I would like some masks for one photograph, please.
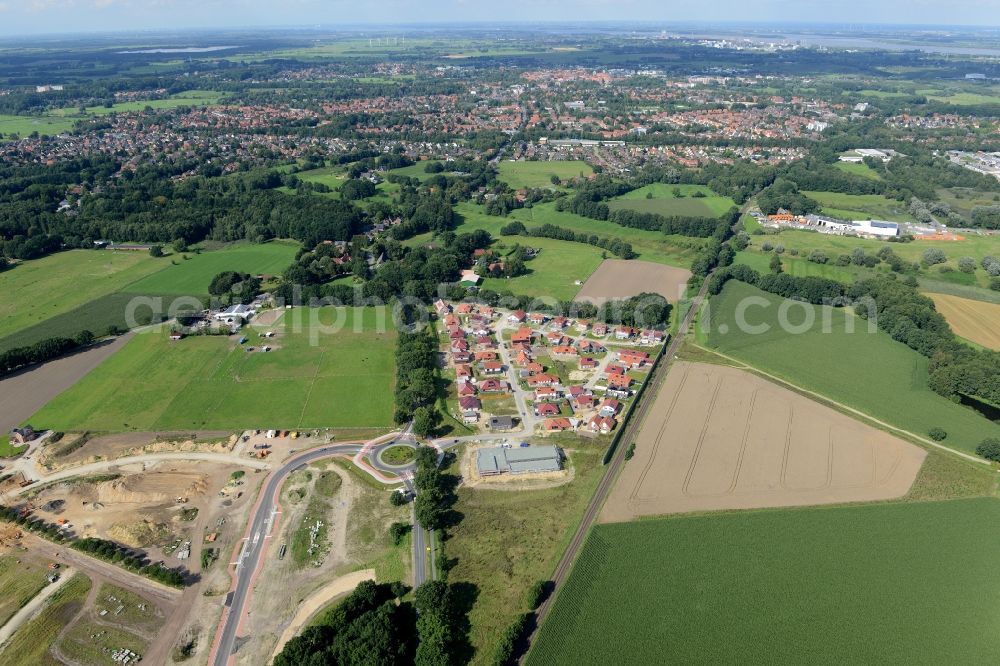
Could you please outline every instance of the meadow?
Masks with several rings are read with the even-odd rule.
[[[165,330],[140,332],[122,349],[36,413],[29,421],[62,431],[139,431],[199,429],[232,430],[247,428],[342,428],[383,427],[392,425],[395,336],[390,313],[381,333],[375,309],[300,308],[286,312],[278,324],[258,330],[246,329],[247,344],[240,346],[234,336],[195,336],[171,343]],[[266,342],[274,350],[249,352],[244,349]],[[261,330],[274,330],[277,336],[266,340],[258,335]],[[326,332],[336,323],[342,324],[338,332]]]
[[[984,256],[1000,256],[1000,236],[979,235],[970,233],[963,235],[964,240],[946,241],[915,241],[904,243],[889,243],[878,240],[828,234],[796,229],[784,229],[777,233],[751,237],[751,244],[746,252],[761,253],[763,243],[768,242],[773,246],[782,245],[787,251],[781,256],[786,265],[795,258],[790,256],[789,250],[797,250],[801,259],[805,259],[815,249],[825,253],[831,261],[825,266],[830,269],[840,268],[833,265],[839,255],[850,255],[855,248],[861,248],[868,254],[875,254],[882,248],[888,245],[896,255],[909,262],[920,262],[925,251],[932,248],[942,250],[947,260],[944,264],[929,267],[922,272],[930,278],[960,284],[986,286],[989,278],[979,264]],[[958,272],[958,260],[966,255],[976,260],[977,266],[975,273],[969,274]],[[952,270],[941,274],[941,266]],[[850,266],[845,268],[854,272],[856,267]]]
[[[877,219],[901,222],[915,222],[914,218],[910,215],[904,203],[878,195],[855,195],[822,191],[802,191],[805,195],[819,202],[824,213],[837,218],[852,220]]]
[[[449,531],[449,538],[444,545],[447,556],[456,561],[448,576],[449,582],[460,586],[473,585],[477,591],[469,616],[470,627],[469,638],[476,651],[472,661],[473,666],[490,664],[501,634],[518,615],[528,611],[527,593],[531,585],[550,576],[576,528],[583,511],[601,476],[603,447],[584,443],[574,435],[563,438],[546,438],[546,442],[565,447],[574,475],[572,482],[552,488],[515,491],[459,487],[456,508],[462,515],[462,520]],[[451,471],[459,474],[456,464]]]
[[[551,178],[554,174],[562,180],[591,176],[594,170],[585,162],[581,161],[515,161],[505,160],[498,163],[499,180],[505,182],[514,190],[529,188],[554,188]]]
[[[718,217],[736,205],[729,197],[719,196],[706,186],[698,185],[674,185],[655,183],[632,191],[610,201],[609,205],[612,210],[625,208],[642,213],[652,213],[668,216],[691,216]],[[693,197],[694,193],[701,193],[703,197]],[[680,197],[674,195],[675,189],[679,190]]]
[[[814,320],[812,326],[803,326],[805,332],[794,334],[780,330],[778,311],[783,299],[740,282],[730,281],[719,295],[710,299],[711,314],[707,340],[708,346],[757,368],[907,431],[924,437],[932,427],[942,427],[948,434],[945,445],[971,453],[984,437],[1000,437],[1000,427],[973,411],[936,394],[927,387],[928,359],[898,342],[882,331],[868,332],[867,323],[840,309],[797,303],[788,310],[788,323],[800,326],[810,315]],[[761,300],[746,310],[745,321],[750,325],[767,324],[770,330],[758,335],[742,332],[736,322],[736,307],[750,296]],[[707,333],[700,322],[698,334],[703,340]],[[828,323],[829,332],[824,332],[824,317]],[[854,332],[848,332],[849,323],[854,325]]]
[[[528,227],[550,224],[578,232],[583,232],[605,238],[617,238],[630,243],[640,259],[680,267],[688,268],[695,254],[705,244],[703,239],[673,235],[666,235],[660,232],[624,227],[610,222],[582,217],[571,212],[557,211],[554,203],[537,204],[530,208],[524,208],[513,211],[507,218],[487,215],[483,212],[483,207],[469,202],[463,202],[454,207],[461,220],[456,232],[465,233],[481,229],[489,232],[495,237],[499,237],[501,228],[513,220],[521,221]],[[422,236],[422,242],[430,238],[430,234]]]
[[[846,173],[860,176],[874,180],[881,180],[881,175],[863,163],[853,162],[844,162],[838,161],[835,165],[836,168]]]
[[[502,254],[516,243],[539,250],[538,256],[524,263],[529,271],[524,275],[513,278],[488,278],[479,283],[481,287],[494,291],[571,301],[582,285],[603,261],[601,249],[592,245],[545,238],[516,237],[502,237],[503,247],[493,245]]]
[[[0,654],[0,666],[21,666],[25,664],[54,665],[62,663],[51,656],[49,650],[66,627],[79,613],[83,607],[91,587],[91,580],[82,574],[76,574],[65,586],[54,594],[41,612],[17,630]]]
[[[300,244],[296,241],[276,240],[261,244],[236,243],[217,250],[205,251],[197,254],[191,251],[162,260],[171,262],[160,271],[129,285],[125,290],[129,293],[206,296],[210,282],[219,272],[232,270],[253,274],[280,275],[293,261]]]
[[[0,340],[56,316],[67,313],[94,300],[113,293],[168,266],[170,260],[166,258],[153,259],[145,252],[116,252],[104,250],[71,250],[24,262],[0,274],[0,292],[6,294],[0,302]]]
[[[947,663],[986,664],[1000,660],[1000,641],[994,629],[1000,580],[993,572],[1000,550],[1000,536],[990,526],[1000,518],[1000,499],[978,498],[937,502],[920,502],[740,512],[657,519],[595,527],[529,654],[528,665],[636,663],[772,664],[777,663],[839,664],[882,663],[935,664]]]
[[[44,566],[27,558],[19,558],[13,555],[5,555],[0,558],[0,585],[4,591],[4,595],[0,600],[0,626],[7,622],[11,617],[42,590],[48,584],[47,579],[49,572]]]
[[[72,107],[53,110],[43,115],[29,116],[0,114],[0,138],[9,137],[12,133],[24,138],[35,131],[45,135],[53,135],[70,131],[78,120],[115,113],[142,111],[148,107],[154,109],[170,109],[182,106],[211,106],[219,103],[223,95],[219,92],[203,90],[193,90],[180,93],[163,99],[117,103],[110,106],[94,106],[85,108],[82,114],[79,108]]]

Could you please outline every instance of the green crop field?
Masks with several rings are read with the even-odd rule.
[[[199,254],[188,252],[183,255],[175,255],[163,260],[171,263],[162,270],[128,286],[126,290],[130,293],[142,293],[184,295],[208,295],[207,289],[214,276],[223,271],[233,270],[253,274],[280,275],[293,261],[300,244],[294,241],[278,240],[262,244],[235,244],[219,250],[206,251]]]
[[[668,216],[691,216],[718,217],[736,205],[729,197],[719,196],[707,187],[699,185],[671,185],[655,183],[632,191],[608,202],[612,210],[626,208],[642,213],[652,213]],[[695,192],[702,193],[705,197],[692,197]],[[678,197],[673,194],[676,187],[682,196]],[[651,193],[653,198],[646,198]]]
[[[513,189],[532,188],[552,188],[551,176],[556,175],[562,180],[566,180],[582,176],[587,177],[593,173],[593,169],[586,163],[582,161],[514,161],[505,160],[498,164],[499,179],[505,182]]]
[[[564,300],[572,300],[581,287],[575,281],[585,282],[603,261],[601,249],[592,245],[545,238],[516,237],[503,237],[502,242],[510,249],[515,243],[541,250],[536,257],[526,262],[528,273],[515,278],[486,278],[481,283],[482,287],[490,290]],[[502,254],[504,248],[498,248]]]
[[[1000,427],[973,411],[936,394],[927,387],[928,359],[879,331],[869,333],[867,323],[839,309],[797,303],[788,308],[787,321],[794,326],[803,324],[808,316],[814,317],[814,324],[801,333],[784,332],[779,325],[779,308],[783,299],[740,282],[729,281],[721,294],[711,299],[711,323],[707,338],[709,346],[758,368],[898,427],[923,436],[934,426],[947,430],[946,446],[971,452],[984,437],[1000,437]],[[742,332],[736,321],[737,305],[752,297],[759,300],[745,310],[745,322],[751,325],[765,324],[771,328],[766,333],[754,334]],[[854,333],[847,332],[849,323],[854,323]]]
[[[256,330],[246,328],[247,344],[239,346],[236,337],[198,336],[171,343],[165,331],[150,331],[136,335],[126,346],[42,409],[29,420],[57,430],[136,431],[205,429],[234,430],[246,428],[381,427],[392,424],[395,335],[390,313],[381,333],[375,309],[300,308],[287,312],[277,325]],[[259,337],[261,330],[274,330],[278,336],[268,339]],[[274,348],[271,352],[258,351],[264,343]],[[249,346],[258,346],[257,352],[244,351]],[[339,323],[341,330],[325,333]]]
[[[111,294],[168,266],[170,260],[166,258],[154,259],[144,252],[116,252],[104,250],[69,250],[19,264],[0,274],[0,291],[5,295],[0,301],[0,340],[58,315],[66,313],[95,299]]]
[[[979,499],[746,512],[677,517],[594,527],[528,658],[528,665],[641,663],[726,664],[992,664],[1000,660],[1000,635],[995,631],[1000,580],[993,571],[1000,554],[1000,534],[992,527],[1000,517],[1000,499]]]
[[[878,219],[902,222],[915,222],[914,218],[910,215],[904,203],[878,195],[855,195],[822,191],[803,191],[805,195],[819,202],[824,213],[843,219],[855,220],[870,219]]]

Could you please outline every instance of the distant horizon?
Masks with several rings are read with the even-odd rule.
[[[290,0],[279,8],[263,0],[28,0],[22,4],[0,0],[0,38],[6,40],[19,38],[178,32],[385,29],[420,29],[432,27],[635,25],[729,27],[811,27],[862,32],[869,28],[925,30],[1000,30],[1000,0],[956,0],[946,6],[926,0],[847,0],[834,6],[814,0],[754,0],[750,2],[719,0],[710,7],[674,8],[649,0],[508,0],[500,17],[494,4],[470,0],[443,0],[428,6],[415,0],[386,0],[377,7],[336,0]],[[906,22],[895,20],[904,15]]]

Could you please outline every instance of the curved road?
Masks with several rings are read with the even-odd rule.
[[[265,481],[254,509],[235,564],[232,587],[225,600],[223,613],[208,662],[214,666],[225,666],[234,660],[234,651],[237,637],[242,625],[255,581],[262,567],[267,546],[280,511],[279,498],[282,486],[289,473],[322,459],[339,455],[353,456],[364,450],[364,442],[323,446],[306,451],[284,462],[270,474]],[[368,456],[371,464],[381,471],[397,473],[408,471],[413,467],[387,467],[378,462],[378,451],[395,443],[395,439],[373,448]],[[424,530],[417,525],[414,517],[414,534],[423,534]],[[403,483],[412,490],[410,478],[403,476]],[[412,437],[407,429],[398,439]]]

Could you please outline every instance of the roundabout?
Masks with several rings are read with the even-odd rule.
[[[383,466],[395,469],[410,467],[415,460],[417,448],[415,444],[398,441],[378,450],[376,457],[378,462]]]

